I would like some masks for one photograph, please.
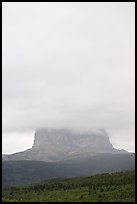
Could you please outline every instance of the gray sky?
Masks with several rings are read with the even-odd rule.
[[[2,106],[3,114],[2,118],[3,136],[3,153],[11,153],[29,148],[32,144],[35,129],[42,127],[52,128],[59,128],[70,127],[79,130],[85,130],[91,128],[105,128],[110,136],[110,140],[115,147],[120,149],[122,148],[130,151],[134,151],[135,145],[135,122],[134,118],[135,104],[135,51],[134,47],[135,41],[135,3],[131,2],[115,3],[111,2],[105,3],[95,2],[85,3],[67,3],[17,2],[7,3],[3,1],[2,6],[2,75],[3,79],[2,84]]]

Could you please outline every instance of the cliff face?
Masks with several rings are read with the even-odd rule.
[[[114,148],[110,142],[109,138],[107,134],[104,130],[94,130],[89,133],[76,133],[66,129],[40,129],[35,132],[34,139],[34,143],[32,148],[23,152],[15,153],[17,154],[8,155],[5,160],[29,160],[50,161],[58,161],[62,160],[75,158],[80,157],[84,157],[91,156],[95,155],[99,153],[126,153],[126,151],[118,150]]]
[[[39,130],[35,133],[33,149],[42,149],[47,152],[55,151],[56,152],[65,152],[63,151],[72,152],[70,151],[74,152],[79,151],[79,152],[83,151],[88,152],[86,151],[93,152],[107,152],[112,150],[113,149],[112,145],[109,140],[109,137],[103,132],[93,133],[93,132],[86,134],[80,134],[69,131],[64,129],[62,130],[53,130],[41,129],[43,130]]]

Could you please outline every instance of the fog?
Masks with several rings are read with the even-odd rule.
[[[93,128],[97,129],[102,128],[107,131],[113,145],[118,148],[134,152],[135,144],[135,88],[135,2],[89,2],[75,3],[19,2],[3,2],[2,5],[2,145],[3,153],[11,153],[24,150],[32,146],[33,142],[34,133],[37,128],[71,128],[77,131],[85,131]]]

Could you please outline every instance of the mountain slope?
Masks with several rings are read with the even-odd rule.
[[[2,183],[3,187],[8,186],[14,185],[18,185],[30,183],[35,181],[48,179],[55,178],[67,178],[71,177],[84,176],[93,175],[99,173],[110,172],[126,170],[135,168],[135,154],[110,154],[106,153],[104,154],[100,154],[90,157],[72,159],[63,161],[55,162],[32,161],[3,161],[2,164]]]
[[[40,182],[26,186],[18,187],[6,188],[2,190],[2,201],[5,202],[62,202],[69,202],[73,201],[78,202],[135,202],[135,171],[126,171],[124,172],[119,172],[108,174],[109,173],[96,175],[95,176],[83,177],[74,178],[66,179],[54,179]]]

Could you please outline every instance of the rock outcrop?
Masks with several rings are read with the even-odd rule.
[[[78,133],[71,131],[67,129],[40,129],[35,132],[34,139],[34,143],[31,149],[25,150],[27,151],[17,153],[10,155],[6,155],[2,156],[3,160],[28,160],[49,161],[51,162],[56,161],[60,161],[68,159],[71,159],[79,157],[84,157],[96,155],[100,153],[111,153],[115,154],[124,153],[128,153],[124,150],[118,150],[113,147],[105,130],[101,129],[95,129],[90,131],[90,133]]]

